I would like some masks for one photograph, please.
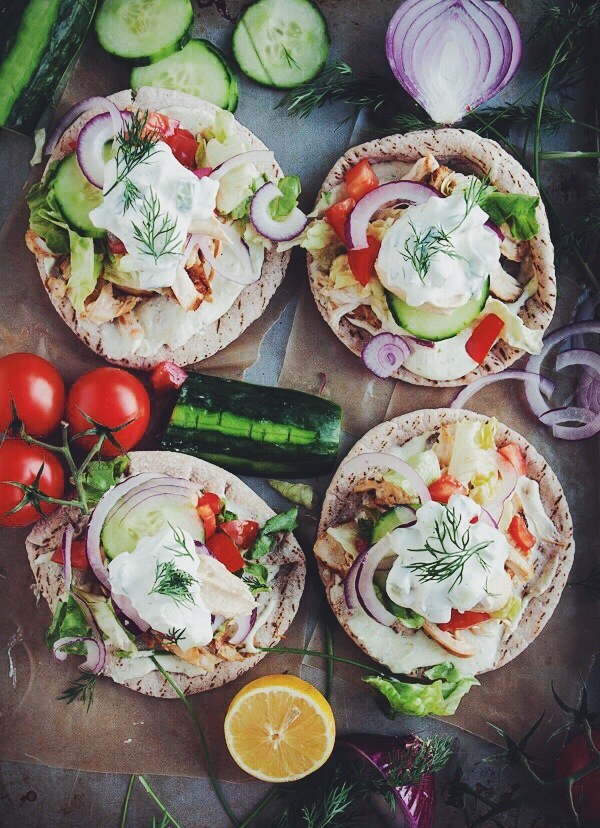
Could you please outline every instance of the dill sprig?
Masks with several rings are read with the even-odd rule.
[[[172,627],[162,636],[165,642],[170,643],[174,645],[179,645],[181,639],[185,637],[186,632],[186,628],[176,628]]]
[[[94,691],[98,675],[94,673],[85,671],[76,679],[58,696],[58,700],[64,700],[69,704],[78,699],[85,704],[88,713],[93,703]]]
[[[178,527],[174,526],[169,522],[167,522],[173,533],[176,546],[172,547],[165,547],[170,551],[174,552],[176,557],[189,557],[194,560],[194,555],[187,547],[183,530]]]
[[[189,573],[184,570],[180,569],[171,561],[161,562],[157,561],[155,575],[155,581],[149,594],[155,593],[170,597],[177,605],[191,605],[195,603],[190,587],[196,582],[194,577]]]
[[[461,525],[461,516],[456,513],[455,509],[446,506],[444,514],[435,520],[434,534],[427,539],[422,548],[409,549],[413,552],[424,552],[432,556],[432,561],[418,561],[405,566],[418,575],[419,582],[434,581],[439,582],[454,579],[448,591],[462,582],[466,564],[474,558],[485,571],[489,572],[489,566],[481,553],[490,545],[491,541],[483,541],[471,546],[471,528],[470,523],[464,530]]]
[[[130,209],[136,200],[140,198],[140,192],[134,182],[129,178],[124,178],[124,185],[123,213]]]
[[[171,255],[178,252],[183,243],[181,235],[177,230],[177,222],[161,211],[161,202],[151,186],[149,192],[144,198],[141,212],[143,220],[141,227],[133,223],[134,236],[137,242],[139,251],[152,257],[156,264],[161,257]]]
[[[430,267],[433,256],[440,252],[453,259],[464,259],[454,248],[449,232],[444,231],[440,226],[428,228],[422,231],[418,230],[410,219],[409,226],[412,232],[412,236],[404,241],[403,249],[399,253],[404,260],[410,263],[418,275],[420,280],[424,282]]]
[[[146,162],[155,154],[160,136],[158,130],[147,127],[148,112],[139,110],[129,117],[120,132],[116,135],[115,140],[117,146],[115,158],[117,175],[114,182],[104,195],[108,195],[119,183],[125,180],[138,165]]]

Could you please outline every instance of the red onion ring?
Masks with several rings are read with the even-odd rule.
[[[367,344],[362,348],[361,357],[365,367],[379,378],[388,378],[398,369],[411,354],[410,348],[402,337],[391,333],[384,332],[373,336]]]
[[[114,138],[116,133],[111,113],[102,113],[91,118],[83,127],[78,135],[76,151],[78,164],[84,175],[91,184],[100,189],[104,187],[105,176],[104,147],[106,143]]]
[[[72,566],[71,555],[72,543],[74,532],[74,527],[69,523],[66,527],[61,540],[61,548],[63,556],[63,576],[65,589],[69,591],[71,586],[72,578]]]
[[[493,521],[499,521],[502,515],[505,502],[513,495],[517,483],[518,475],[513,465],[497,451],[488,452],[494,463],[500,475],[501,479],[499,487],[495,495],[490,501],[486,503],[485,510]]]
[[[263,164],[274,164],[275,160],[274,153],[269,150],[253,150],[243,153],[237,154],[226,160],[212,170],[210,177],[214,180],[219,180],[230,171],[246,163]]]
[[[234,646],[241,645],[249,635],[256,620],[257,614],[257,608],[254,608],[250,614],[236,618],[237,628],[236,632],[229,639],[229,643]]]
[[[485,523],[495,529],[499,528],[497,522],[486,508],[481,507],[481,511],[479,519],[482,523]]]
[[[70,125],[81,115],[91,109],[97,109],[110,113],[113,120],[113,124],[115,133],[121,129],[122,121],[121,113],[117,106],[108,98],[100,96],[93,96],[81,100],[68,110],[58,122],[50,134],[46,142],[44,149],[44,154],[51,154],[63,134]]]
[[[552,426],[552,433],[554,437],[568,441],[589,439],[597,434],[600,430],[600,415],[584,408],[572,407],[564,407],[544,412],[540,417],[540,421],[547,425]],[[570,422],[577,422],[579,425],[562,425]]]
[[[220,261],[213,254],[210,244],[210,239],[205,236],[195,236],[196,241],[204,259],[219,275],[233,282],[244,286],[255,283],[261,277],[253,271],[252,264],[248,250],[244,245],[241,239],[232,228],[228,228],[231,232],[224,230],[228,226],[223,224],[223,229],[228,237],[233,252],[243,266],[243,273],[240,275],[231,275]]]
[[[490,220],[485,222],[484,227],[493,232],[498,238],[501,244],[504,240],[505,236],[501,229],[494,223]]]
[[[346,242],[349,249],[366,249],[368,245],[367,232],[369,222],[376,211],[391,203],[399,202],[411,205],[423,204],[432,197],[442,197],[439,191],[429,185],[418,182],[408,181],[397,181],[384,184],[372,190],[360,199],[348,216],[345,227]]]
[[[273,182],[268,182],[258,189],[252,199],[250,207],[250,220],[256,231],[269,240],[276,242],[290,241],[300,235],[308,223],[307,217],[297,206],[284,218],[280,220],[273,219],[269,212],[269,205],[282,196],[281,190]]]
[[[384,544],[377,544],[361,554],[362,564],[357,568],[356,579],[356,593],[359,603],[367,614],[377,622],[388,627],[392,626],[398,619],[387,610],[376,595],[373,580],[376,571],[382,559],[390,555],[390,549]]]
[[[86,644],[88,654],[85,662],[80,665],[80,669],[85,672],[100,673],[104,667],[106,655],[105,647],[103,643],[91,637],[85,637],[67,636],[57,640],[53,646],[53,655],[59,661],[65,661],[69,653],[63,652],[61,648],[69,644],[83,642]]]
[[[481,378],[471,383],[459,392],[450,405],[451,408],[460,409],[464,408],[466,403],[477,393],[483,388],[498,381],[509,380],[520,380],[525,382],[526,393],[529,385],[534,385],[539,389],[540,397],[542,393],[547,397],[552,396],[555,386],[553,382],[537,373],[528,371],[514,370],[508,370],[500,373]]]
[[[356,585],[357,578],[361,570],[364,563],[363,552],[354,561],[344,581],[344,595],[347,606],[350,609],[355,609],[361,606],[358,597]]]
[[[213,635],[225,620],[225,617],[222,615],[218,615],[216,616],[211,616],[211,627]]]
[[[200,179],[205,177],[210,176],[213,170],[211,167],[206,167],[202,168],[198,168],[191,171]]]
[[[150,629],[150,625],[142,619],[133,605],[129,597],[111,591],[111,598],[113,602],[125,616],[139,628],[142,633]]]
[[[406,478],[415,489],[422,505],[431,500],[429,490],[420,475],[405,461],[394,455],[381,452],[364,452],[342,462],[338,471],[349,476],[362,476],[375,468],[390,470],[394,471]]]

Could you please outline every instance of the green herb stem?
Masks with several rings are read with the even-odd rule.
[[[333,657],[333,639],[331,627],[329,621],[328,615],[325,615],[324,623],[325,627],[326,651],[328,657],[326,665],[326,688],[325,695],[328,701],[330,702],[333,688],[334,674],[334,667],[335,661]]]
[[[562,60],[561,56],[563,48],[570,39],[572,32],[569,30],[556,49],[550,62],[549,68],[544,77],[540,93],[534,127],[533,138],[533,167],[534,179],[539,188],[540,185],[540,155],[541,143],[542,121],[544,107],[551,77],[556,67]]]
[[[249,828],[270,802],[277,796],[278,790],[277,786],[273,786],[259,802],[247,817],[240,823],[239,828]]]
[[[182,827],[165,806],[158,797],[144,776],[140,774],[138,777],[139,782],[170,822],[176,828],[182,828]]]
[[[131,795],[134,782],[135,782],[136,776],[135,774],[132,774],[129,779],[122,810],[120,822],[119,824],[120,828],[125,828],[126,824],[129,805]]]
[[[595,159],[600,158],[600,152],[594,151],[567,151],[561,150],[559,151],[547,151],[539,152],[539,159],[549,161],[583,159]]]
[[[310,650],[301,648],[285,647],[258,647],[257,649],[264,652],[277,653],[298,654],[303,655],[312,656],[340,663],[344,663],[370,673],[373,673],[385,678],[389,677],[389,673],[383,671],[375,667],[343,657],[338,656],[332,653]]]

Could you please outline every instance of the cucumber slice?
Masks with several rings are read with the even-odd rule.
[[[163,59],[146,66],[136,67],[131,74],[131,88],[136,90],[143,86],[149,86],[182,91],[208,101],[224,109],[234,110],[238,101],[238,91],[237,78],[235,73],[220,50],[214,45],[203,39],[194,39],[189,41],[183,49]]]
[[[489,277],[479,293],[468,302],[448,315],[436,314],[418,307],[410,306],[394,294],[386,290],[387,302],[393,317],[397,324],[405,330],[419,338],[434,341],[438,341],[450,338],[458,334],[477,317],[485,305],[489,294]]]
[[[371,543],[374,544],[397,528],[415,520],[414,512],[405,506],[401,505],[392,508],[379,517],[373,527],[371,537]]]
[[[330,38],[326,20],[322,13],[311,0],[258,0],[244,11],[233,32],[232,45],[233,52],[240,69],[251,78],[262,85],[284,88],[294,87],[316,76],[326,63],[330,45]]]
[[[77,161],[76,154],[72,153],[64,158],[59,164],[53,184],[54,193],[61,212],[68,223],[81,235],[94,238],[103,238],[107,232],[103,229],[96,227],[89,218],[90,211],[100,205],[103,200],[102,191],[91,184],[83,174]]]
[[[121,553],[133,551],[141,538],[154,536],[169,525],[185,530],[197,541],[204,542],[204,527],[190,499],[175,491],[171,494],[163,487],[159,494],[153,496],[148,484],[142,484],[128,494],[126,503],[116,505],[109,513],[103,526],[101,536],[103,547],[107,558],[112,559]]]
[[[163,57],[177,50],[186,36],[193,22],[194,16],[191,0],[104,0],[95,20],[95,29],[100,44],[104,50],[119,57],[137,60],[141,58]]]

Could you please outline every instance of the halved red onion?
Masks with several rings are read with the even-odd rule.
[[[272,164],[275,162],[274,153],[269,150],[253,150],[243,153],[237,154],[223,162],[212,170],[210,177],[217,181],[230,171],[246,163],[261,164]]]
[[[66,645],[81,642],[86,643],[87,653],[87,657],[85,662],[80,665],[80,669],[85,672],[100,673],[104,667],[106,655],[106,651],[103,642],[91,637],[85,637],[67,636],[57,640],[53,646],[53,654],[56,659],[60,661],[66,660],[68,654],[61,649]]]
[[[105,177],[104,147],[106,143],[115,137],[115,130],[111,113],[102,113],[90,119],[83,127],[78,136],[76,150],[78,163],[81,170],[90,183],[99,189],[103,189]]]
[[[363,348],[361,354],[362,360],[367,369],[380,378],[388,378],[398,369],[411,354],[410,348],[403,337],[391,333],[386,332],[375,335]]]
[[[229,643],[235,646],[242,644],[249,635],[256,620],[257,614],[257,610],[255,607],[250,614],[236,618],[237,628],[235,633],[229,639]]]
[[[68,110],[58,122],[50,134],[46,142],[44,149],[44,154],[51,154],[55,148],[66,129],[82,114],[92,109],[96,109],[110,113],[113,123],[115,133],[121,129],[122,119],[121,113],[116,105],[112,101],[105,97],[99,96],[93,96],[81,100]]]
[[[470,111],[497,94],[512,78],[520,62],[522,42],[518,25],[508,10],[499,11],[498,4],[479,0],[408,0],[402,3],[390,22],[386,37],[386,52],[392,71],[402,86],[428,113],[437,124],[450,124],[459,121]]]
[[[525,382],[525,388],[526,394],[529,386],[535,386],[543,402],[542,394],[547,397],[551,397],[554,391],[555,386],[553,382],[537,373],[531,371],[511,370],[507,370],[500,373],[487,376],[474,381],[461,390],[449,407],[459,409],[464,408],[467,402],[477,393],[485,387],[496,382],[507,380],[520,380]]]
[[[215,257],[212,248],[210,239],[205,236],[197,236],[197,243],[204,260],[221,276],[237,284],[246,285],[252,284],[260,278],[260,274],[256,274],[253,269],[248,249],[244,245],[240,237],[236,235],[235,230],[231,229],[231,233],[225,232],[229,239],[233,252],[242,265],[242,273],[232,275],[232,273],[219,258]],[[224,230],[226,225],[222,225]]]
[[[376,469],[381,469],[394,471],[406,478],[416,491],[422,505],[431,499],[428,488],[419,474],[405,461],[394,455],[381,452],[364,452],[342,462],[338,471],[350,476],[356,475],[362,477]]]
[[[281,190],[272,182],[268,182],[258,189],[252,199],[250,207],[250,220],[256,231],[269,240],[276,242],[290,241],[300,235],[306,226],[308,220],[306,216],[297,206],[284,218],[279,220],[271,218],[269,210],[270,204],[282,196]]]
[[[392,203],[401,203],[411,205],[423,204],[433,197],[442,197],[439,191],[429,185],[412,181],[394,181],[379,186],[362,197],[348,216],[345,227],[346,243],[349,249],[364,249],[368,248],[367,232],[369,223],[373,215],[381,208]]]
[[[501,517],[505,502],[511,497],[515,490],[518,475],[513,465],[497,451],[490,451],[488,452],[499,473],[500,477],[499,485],[493,498],[486,503],[485,510],[487,514],[491,517],[493,521],[499,521]]]
[[[71,524],[67,524],[61,540],[61,548],[63,556],[63,576],[65,589],[69,592],[72,579],[72,571],[71,552],[74,529]]]

